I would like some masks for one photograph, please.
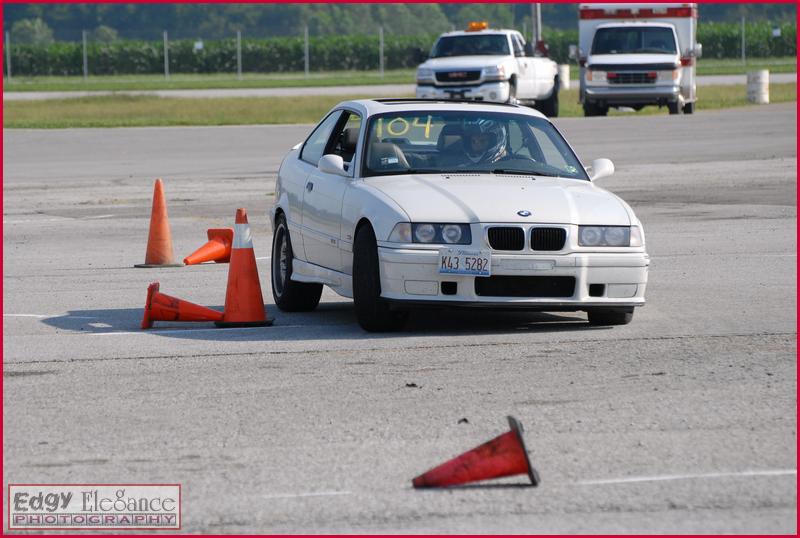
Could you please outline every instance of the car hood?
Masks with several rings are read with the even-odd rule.
[[[413,175],[374,177],[365,179],[365,183],[379,190],[392,199],[407,213],[412,222],[441,222],[464,223],[486,222],[497,223],[539,223],[621,225],[631,225],[631,220],[625,206],[619,198],[587,181],[544,177],[502,176],[489,174]],[[530,217],[518,216],[519,211],[530,211]]]
[[[598,65],[628,65],[651,64],[671,64],[675,65],[678,61],[678,54],[603,54],[601,55],[590,55],[587,61],[587,66]]]
[[[478,69],[489,66],[494,66],[499,65],[505,62],[507,57],[502,55],[496,56],[487,55],[485,56],[459,56],[436,58],[430,59],[420,66],[437,70]]]

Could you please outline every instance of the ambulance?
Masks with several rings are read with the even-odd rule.
[[[670,114],[693,113],[697,99],[696,84],[696,62],[702,52],[702,47],[697,41],[697,3],[646,4],[617,3],[613,4],[579,4],[579,43],[577,51],[573,48],[571,55],[577,57],[580,68],[580,98],[586,116],[605,116],[610,107],[630,107],[637,110],[649,105],[666,106]]]

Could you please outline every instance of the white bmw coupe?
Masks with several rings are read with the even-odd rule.
[[[515,308],[545,311],[586,311],[591,324],[614,325],[630,323],[635,307],[643,305],[649,262],[642,225],[627,203],[592,182],[615,171],[608,159],[596,159],[587,170],[554,125],[539,112],[515,105],[411,99],[349,100],[338,105],[284,158],[278,174],[275,202],[270,214],[274,229],[272,252],[272,287],[275,303],[283,311],[309,311],[318,305],[324,284],[343,296],[353,298],[358,322],[368,332],[400,329],[412,309],[426,307],[458,307]]]

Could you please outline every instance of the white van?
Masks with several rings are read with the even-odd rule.
[[[577,53],[580,66],[580,99],[586,116],[603,116],[611,106],[626,106],[638,110],[647,105],[667,106],[670,114],[693,113],[697,99],[696,90],[696,59],[701,56],[702,46],[696,42],[697,30],[697,5],[693,3],[667,4],[579,4],[579,47]]]

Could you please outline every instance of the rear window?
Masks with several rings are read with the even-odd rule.
[[[434,46],[431,56],[432,58],[459,56],[488,55],[510,55],[507,35],[503,34],[476,34],[474,35],[465,35],[441,37]]]

